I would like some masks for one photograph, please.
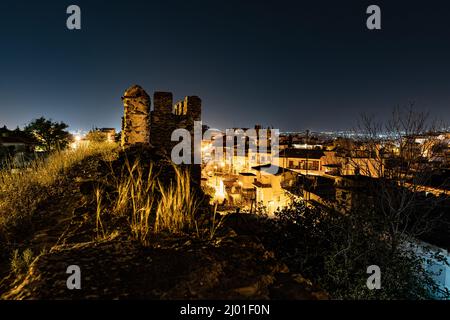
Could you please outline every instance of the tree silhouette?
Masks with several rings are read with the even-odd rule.
[[[24,130],[36,141],[37,145],[45,151],[49,151],[58,150],[65,148],[69,142],[70,133],[64,130],[68,128],[68,125],[63,122],[54,122],[50,119],[46,119],[43,117],[39,118],[34,120],[27,125]]]

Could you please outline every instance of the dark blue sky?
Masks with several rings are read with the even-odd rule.
[[[126,88],[135,83],[142,85],[152,96],[154,90],[172,91],[176,100],[186,95],[199,95],[203,101],[203,121],[213,127],[246,127],[257,123],[274,126],[283,130],[327,130],[352,128],[362,112],[376,113],[383,117],[395,106],[415,102],[418,109],[431,111],[432,116],[450,122],[450,5],[443,1],[348,1],[258,1],[254,0],[198,1],[77,1],[2,1],[0,6],[0,125],[20,126],[41,115],[68,123],[71,130],[98,127],[119,127],[122,113],[121,95]],[[369,4],[379,4],[382,10],[382,31],[366,30],[366,9]],[[66,7],[71,4],[78,4],[82,11],[82,31],[69,31],[66,27]]]

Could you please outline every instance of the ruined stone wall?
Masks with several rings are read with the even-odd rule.
[[[150,141],[152,145],[170,157],[172,149],[178,142],[172,142],[171,139],[172,132],[177,129],[187,129],[191,134],[191,163],[194,164],[194,121],[201,121],[201,99],[196,96],[190,96],[186,97],[180,102],[173,104],[172,99],[172,94],[165,92],[154,92],[154,109],[151,113],[151,118]],[[201,166],[200,165],[191,165],[191,173],[194,180],[200,181]]]
[[[122,122],[121,146],[124,147],[138,143],[148,144],[150,141],[150,98],[143,88],[137,85],[134,85],[125,91],[124,95],[122,98],[124,106],[124,114]]]
[[[179,129],[187,129],[191,134],[191,163],[190,167],[193,180],[200,182],[201,172],[201,164],[193,165],[194,161],[194,121],[201,121],[201,99],[196,96],[189,96],[174,104],[172,93],[168,92],[155,92],[153,97],[154,107],[150,112],[150,98],[146,92],[139,86],[135,85],[127,89],[123,97],[124,111],[124,116],[122,120],[122,128],[121,145],[124,147],[138,143],[150,143],[159,152],[169,157],[174,146],[180,142],[171,142],[171,136],[174,130]]]
[[[173,105],[172,100],[172,94],[167,92],[154,92],[154,109],[151,113],[150,143],[155,147],[161,150],[170,156],[172,148],[178,143],[171,141],[171,135],[174,130],[183,128],[191,132],[192,142],[194,137],[194,121],[201,121],[201,101],[199,97],[195,96],[190,96],[186,97],[181,101]]]
[[[153,111],[151,111],[150,141],[151,145],[170,156],[170,150],[168,154],[167,152],[170,147],[171,143],[171,134],[174,129],[174,116],[172,113],[173,104],[173,100],[172,93],[168,92],[155,92],[153,97],[154,105]]]

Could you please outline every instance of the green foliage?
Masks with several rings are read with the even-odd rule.
[[[275,244],[280,256],[292,271],[300,272],[307,277],[313,279],[334,298],[339,299],[428,299],[439,290],[428,272],[424,268],[424,261],[420,258],[400,245],[394,248],[385,231],[386,227],[378,217],[375,211],[368,208],[353,211],[348,214],[343,214],[323,208],[312,207],[302,202],[297,202],[290,207],[276,213],[279,218],[272,222],[280,237]],[[369,276],[366,268],[371,265],[378,265],[381,270],[381,290],[369,290],[365,284]]]
[[[48,120],[43,117],[31,121],[24,129],[30,136],[34,138],[39,147],[41,147],[44,151],[61,150],[65,148],[68,145],[70,136],[69,132],[65,131],[69,126],[63,122],[53,122],[52,120]]]

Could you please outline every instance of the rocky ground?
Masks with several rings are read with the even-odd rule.
[[[19,243],[22,248],[29,248],[36,256],[26,272],[18,275],[8,270],[9,261],[0,262],[4,277],[0,285],[1,299],[327,299],[327,294],[319,290],[299,274],[291,273],[286,265],[278,259],[275,252],[267,250],[252,230],[258,227],[257,220],[241,215],[235,215],[227,220],[213,239],[200,238],[190,233],[175,235],[166,233],[154,234],[145,246],[129,237],[123,222],[115,221],[116,229],[108,237],[98,238],[95,232],[95,216],[90,198],[94,181],[100,182],[108,175],[104,161],[93,157],[76,166],[61,179],[59,189],[34,214],[33,230]],[[78,265],[81,270],[81,290],[68,290],[66,283],[68,276],[66,270],[69,265]],[[153,152],[150,150],[134,150],[127,157],[131,157]],[[163,160],[152,155],[152,159],[162,166]],[[113,165],[120,165],[120,157]],[[164,174],[171,175],[167,169]]]

